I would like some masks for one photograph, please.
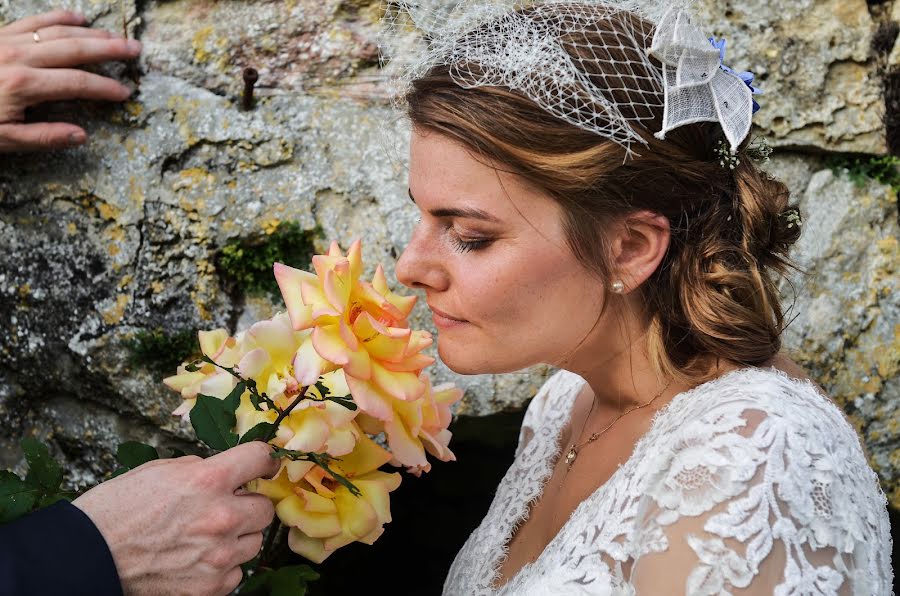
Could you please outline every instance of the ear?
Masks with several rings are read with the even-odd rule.
[[[647,211],[639,211],[630,214],[624,218],[614,230],[615,235],[612,246],[613,268],[613,281],[620,280],[625,284],[624,294],[630,292],[646,281],[659,266],[668,248],[670,241],[670,227],[668,219],[663,215]]]

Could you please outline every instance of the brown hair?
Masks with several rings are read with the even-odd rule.
[[[639,287],[651,322],[650,357],[660,372],[697,383],[709,378],[711,359],[722,358],[743,365],[762,365],[779,351],[784,320],[772,272],[783,274],[788,266],[787,249],[799,237],[799,229],[783,216],[790,206],[787,186],[761,172],[746,154],[747,140],[738,151],[740,162],[733,170],[721,166],[714,150],[723,133],[717,123],[690,124],[668,132],[665,141],[654,138],[649,130],[640,132],[648,144],[637,149],[638,156],[627,160],[623,147],[554,117],[521,93],[502,87],[463,88],[454,82],[447,65],[437,65],[413,82],[405,98],[413,127],[451,137],[494,165],[519,176],[522,180],[559,203],[563,210],[568,243],[576,258],[605,281],[610,281],[609,250],[601,230],[627,213],[645,209],[668,217],[671,229],[671,243],[658,269]],[[602,38],[623,31],[639,39],[649,39],[652,25],[626,12],[598,22],[598,29],[585,34]],[[647,126],[658,131],[663,117],[660,103]],[[615,66],[607,62],[597,65],[607,78],[616,75]],[[561,41],[570,53],[578,52],[578,46]]]

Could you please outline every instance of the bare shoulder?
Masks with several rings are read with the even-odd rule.
[[[790,377],[800,380],[806,380],[815,382],[806,370],[786,355],[783,353],[778,353],[763,366],[773,367],[783,372]],[[817,386],[824,394],[824,391],[817,385]]]

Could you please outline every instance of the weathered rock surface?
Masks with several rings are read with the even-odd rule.
[[[884,107],[876,65],[871,56],[870,41],[875,27],[864,0],[820,0],[767,2],[756,0],[729,0],[725,2],[702,1],[697,4],[705,22],[711,23],[710,35],[727,38],[726,64],[739,71],[748,70],[756,74],[755,83],[765,92],[758,100],[765,107],[754,116],[754,123],[773,145],[853,152],[882,153],[885,149],[882,121]]]
[[[59,108],[60,114],[87,127],[92,139],[87,147],[50,156],[0,156],[0,387],[0,468],[19,463],[18,441],[25,432],[51,438],[77,481],[91,482],[110,468],[110,455],[121,440],[136,439],[173,445],[191,442],[190,428],[168,414],[180,400],[159,383],[165,372],[131,363],[126,342],[142,329],[193,330],[225,326],[235,331],[280,306],[234,293],[217,264],[222,247],[234,239],[272,231],[280,221],[296,221],[305,230],[317,230],[320,251],[332,237],[343,244],[363,237],[369,269],[381,261],[390,268],[414,225],[415,209],[406,198],[404,152],[406,130],[386,105],[374,44],[379,15],[377,3],[305,0],[221,2],[209,0],[145,1],[82,0],[63,3],[86,13],[99,26],[120,30],[123,8],[131,33],[144,41],[139,92],[124,106],[84,104]],[[898,222],[896,193],[874,182],[860,188],[825,168],[819,153],[847,151],[881,153],[885,150],[880,81],[868,45],[875,25],[864,1],[753,2],[697,3],[711,34],[728,38],[727,65],[756,72],[764,108],[754,117],[760,133],[782,148],[768,168],[790,184],[806,218],[796,257],[809,273],[783,288],[789,302],[797,295],[785,343],[844,408],[860,432],[893,503],[900,506],[900,454],[898,443],[900,308],[897,288]],[[455,380],[467,390],[459,412],[478,416],[519,407],[536,391],[549,369],[538,367],[520,374],[458,378],[439,363],[432,371],[438,380]],[[48,0],[0,0],[0,23],[50,8]],[[241,70],[250,65],[260,71],[256,109],[240,112]],[[415,312],[414,324],[431,326],[423,304]]]

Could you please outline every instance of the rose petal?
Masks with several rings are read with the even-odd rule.
[[[254,339],[258,347],[265,349],[277,366],[281,367],[278,361],[288,361],[296,350],[297,343],[293,329],[274,320],[263,320],[252,325],[248,331],[249,335]]]
[[[360,277],[362,270],[361,240],[357,238],[350,246],[347,252],[347,258],[350,265],[350,274],[352,282],[356,282]]]
[[[276,262],[273,267],[276,280],[289,314],[292,325],[295,330],[305,329],[312,326],[312,308],[303,301],[301,287],[303,283],[317,283],[317,278],[310,273],[284,265]]]
[[[405,354],[406,356],[410,356],[421,351],[429,346],[433,343],[433,338],[429,332],[421,330],[412,330]]]
[[[357,442],[357,436],[351,429],[338,429],[331,432],[325,445],[325,452],[334,457],[340,457],[348,454],[352,452]]]
[[[199,385],[198,392],[207,395],[224,400],[236,385],[236,380],[228,371],[220,371],[213,375],[208,377]]]
[[[200,331],[198,335],[201,352],[212,360],[216,360],[220,352],[225,346],[225,344],[229,337],[228,331],[221,328],[210,331]]]
[[[326,421],[312,410],[306,410],[295,417],[293,411],[289,416],[289,423],[295,434],[285,445],[284,449],[308,452],[317,452],[321,451],[327,440],[331,430]]]
[[[418,375],[421,370],[435,362],[434,358],[421,354],[415,354],[405,358],[399,362],[383,361],[381,363],[386,370],[397,372],[412,372]]]
[[[399,473],[385,473],[376,471],[354,480],[354,485],[360,490],[362,498],[366,499],[372,506],[378,516],[379,524],[392,522],[389,492],[394,490],[400,485],[401,477]]]
[[[371,382],[359,380],[348,376],[346,379],[354,401],[361,410],[374,417],[383,421],[390,420],[393,416],[393,409],[391,403],[391,398]]]
[[[302,531],[296,528],[291,528],[288,534],[288,545],[291,551],[301,556],[314,563],[320,564],[330,556],[333,551],[326,551],[324,547],[324,541],[306,536]]]
[[[343,313],[347,308],[351,290],[350,267],[349,261],[342,259],[335,264],[334,268],[326,271],[323,284],[323,290],[329,302],[336,311]]]
[[[336,492],[335,499],[341,527],[344,533],[355,538],[364,537],[374,530],[378,524],[378,517],[373,507],[367,500],[354,496],[342,485]]]
[[[293,367],[294,377],[299,384],[303,386],[307,386],[314,385],[325,370],[332,367],[331,363],[321,357],[315,349],[311,337],[300,346],[295,355],[293,361]]]
[[[329,465],[338,473],[351,478],[356,476],[360,476],[376,470],[381,466],[390,461],[391,454],[365,435],[360,435],[356,448],[351,453],[336,460]]]
[[[342,530],[342,525],[337,512],[324,513],[309,511],[304,508],[304,500],[295,495],[290,495],[278,503],[275,508],[277,516],[286,525],[298,528],[306,535],[312,538],[325,538],[339,534]]]
[[[239,362],[237,367],[243,378],[254,378],[262,375],[265,369],[269,367],[271,363],[271,359],[268,353],[263,348],[256,348],[244,355]]]
[[[425,392],[425,384],[417,375],[411,372],[393,372],[388,370],[377,362],[371,362],[371,369],[372,381],[378,386],[387,394],[400,400],[409,401],[419,398]]]
[[[351,352],[346,344],[342,339],[338,325],[315,326],[312,333],[312,342],[317,353],[323,358],[338,365],[343,366],[350,362],[350,354]]]
[[[333,500],[321,496],[316,493],[297,487],[295,490],[295,494],[300,497],[303,502],[303,508],[307,511],[318,513],[333,513],[337,511],[336,507]]]
[[[385,432],[387,436],[390,449],[395,459],[405,466],[415,467],[416,466],[424,466],[428,464],[423,445],[409,430],[401,417],[395,415],[394,419],[385,423]]]
[[[189,414],[196,402],[196,398],[190,398],[183,401],[172,413],[172,415],[181,416],[183,420],[189,421]]]
[[[306,461],[288,461],[284,465],[288,478],[293,482],[298,482],[306,476],[307,476],[313,467],[315,467],[315,463]]]

